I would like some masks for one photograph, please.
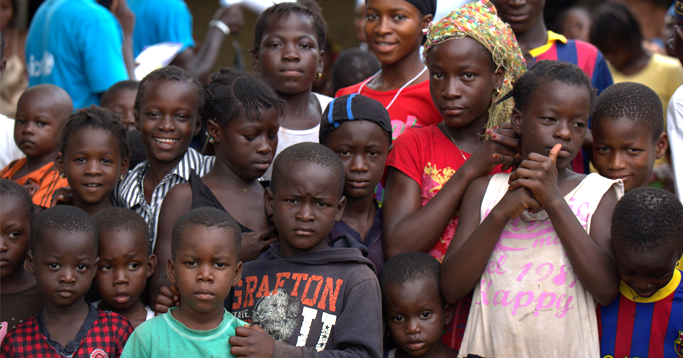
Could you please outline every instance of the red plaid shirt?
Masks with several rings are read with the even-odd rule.
[[[42,312],[26,321],[7,334],[0,347],[0,357],[5,358],[15,357],[50,358],[62,358],[66,357],[81,358],[118,358],[121,353],[128,338],[133,331],[133,327],[126,318],[110,311],[98,310],[91,305],[89,314],[74,340],[68,343],[64,348],[58,343],[49,339],[49,334],[42,322],[41,316]]]

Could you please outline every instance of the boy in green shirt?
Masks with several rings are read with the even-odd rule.
[[[135,357],[167,357],[181,354],[188,357],[202,357],[225,358],[235,357],[230,353],[229,338],[235,335],[235,328],[246,324],[225,310],[223,303],[234,285],[241,279],[242,263],[239,259],[240,254],[241,232],[239,225],[229,214],[216,208],[202,207],[190,211],[179,218],[173,227],[171,248],[172,256],[168,263],[167,275],[172,284],[177,285],[182,305],[141,324],[130,337],[122,353],[122,358]]]

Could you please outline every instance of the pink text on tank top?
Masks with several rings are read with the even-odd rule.
[[[515,316],[520,308],[535,304],[534,316],[538,316],[542,310],[552,310],[553,305],[558,311],[555,315],[558,319],[564,317],[568,311],[575,307],[570,305],[574,296],[546,291],[542,292],[524,291],[512,292],[508,290],[490,291],[494,278],[487,280],[482,278],[480,284],[481,293],[477,300],[476,305],[512,306],[511,315]],[[513,278],[518,281],[539,283],[558,286],[568,285],[573,289],[578,279],[569,265],[559,265],[551,262],[529,262],[518,268],[504,267],[507,259],[506,254],[502,254],[495,260],[489,261],[484,273],[488,273],[491,277],[504,276],[499,279],[509,279]],[[493,252],[519,251],[529,249],[539,249],[545,246],[557,245],[561,243],[549,219],[526,223],[520,226],[521,218],[515,218],[504,229]],[[588,211],[591,203],[585,202],[577,206],[576,216],[582,226],[586,229],[589,216]],[[500,244],[501,239],[529,240],[527,247],[511,247]],[[569,207],[574,211],[575,203],[575,198],[569,200]],[[485,213],[485,218],[491,212],[489,208]]]
[[[409,115],[405,121],[395,119],[391,120],[392,130],[392,140],[397,139],[406,129],[414,127],[423,127],[417,123],[417,117]]]

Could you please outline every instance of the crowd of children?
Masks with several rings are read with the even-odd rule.
[[[33,85],[19,97],[13,140],[25,156],[0,171],[0,357],[317,357],[683,357],[683,286],[678,266],[683,253],[683,204],[672,193],[649,186],[655,162],[666,157],[669,141],[664,120],[667,97],[655,79],[613,78],[610,72],[634,76],[660,60],[629,36],[631,51],[597,37],[605,26],[615,31],[631,27],[604,24],[636,20],[623,5],[608,4],[599,9],[591,26],[589,13],[575,7],[560,17],[561,31],[592,39],[598,47],[547,30],[542,14],[545,1],[474,1],[436,20],[436,0],[366,0],[363,28],[369,51],[353,50],[341,55],[330,76],[335,99],[311,91],[323,70],[327,26],[317,3],[306,1],[271,5],[257,19],[252,53],[255,75],[224,67],[204,85],[190,72],[175,66],[160,67],[139,81],[120,81],[103,94],[100,105],[74,111],[70,95],[56,85]],[[190,144],[200,132],[208,138],[201,153]],[[683,0],[676,1],[676,27],[683,25]],[[677,31],[675,44],[683,43],[683,32]]]

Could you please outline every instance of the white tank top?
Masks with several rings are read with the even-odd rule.
[[[542,211],[535,214],[524,213],[521,217],[508,222],[505,227],[475,290],[459,357],[465,357],[470,354],[486,357],[506,358],[537,357],[600,357],[599,340],[595,301],[574,274],[569,260],[557,234],[546,212]],[[590,174],[564,198],[586,231],[590,232],[591,219],[604,194],[613,187],[619,198],[623,195],[623,184],[619,181],[613,181],[596,174]],[[482,201],[481,214],[482,221],[507,192],[509,174],[496,174],[491,179]]]

